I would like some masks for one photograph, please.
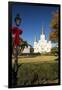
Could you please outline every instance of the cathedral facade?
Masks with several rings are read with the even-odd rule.
[[[45,34],[43,32],[43,27],[42,30],[40,37],[40,40],[38,42],[36,37],[35,36],[34,45],[34,53],[45,53],[48,52],[46,53],[51,52],[52,45],[51,41],[47,41],[45,38]]]

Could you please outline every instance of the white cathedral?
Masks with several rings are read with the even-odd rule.
[[[51,52],[52,45],[51,41],[47,41],[45,38],[45,35],[43,31],[43,27],[42,26],[42,31],[40,36],[40,40],[38,42],[36,37],[35,36],[34,45],[34,53],[45,53],[48,52],[46,53]]]

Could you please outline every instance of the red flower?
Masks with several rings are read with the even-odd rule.
[[[20,29],[16,27],[13,27],[12,29],[12,33],[14,36],[13,41],[14,39],[14,47],[18,46],[20,43],[19,35],[21,35],[23,31]]]

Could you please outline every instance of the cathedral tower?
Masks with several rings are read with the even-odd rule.
[[[42,26],[40,38],[42,41],[45,40],[45,36],[43,26]]]

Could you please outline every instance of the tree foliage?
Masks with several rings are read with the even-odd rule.
[[[58,38],[59,26],[59,12],[57,11],[53,13],[52,18],[50,25],[52,29],[51,33],[50,34],[50,40],[53,42],[58,42]]]

